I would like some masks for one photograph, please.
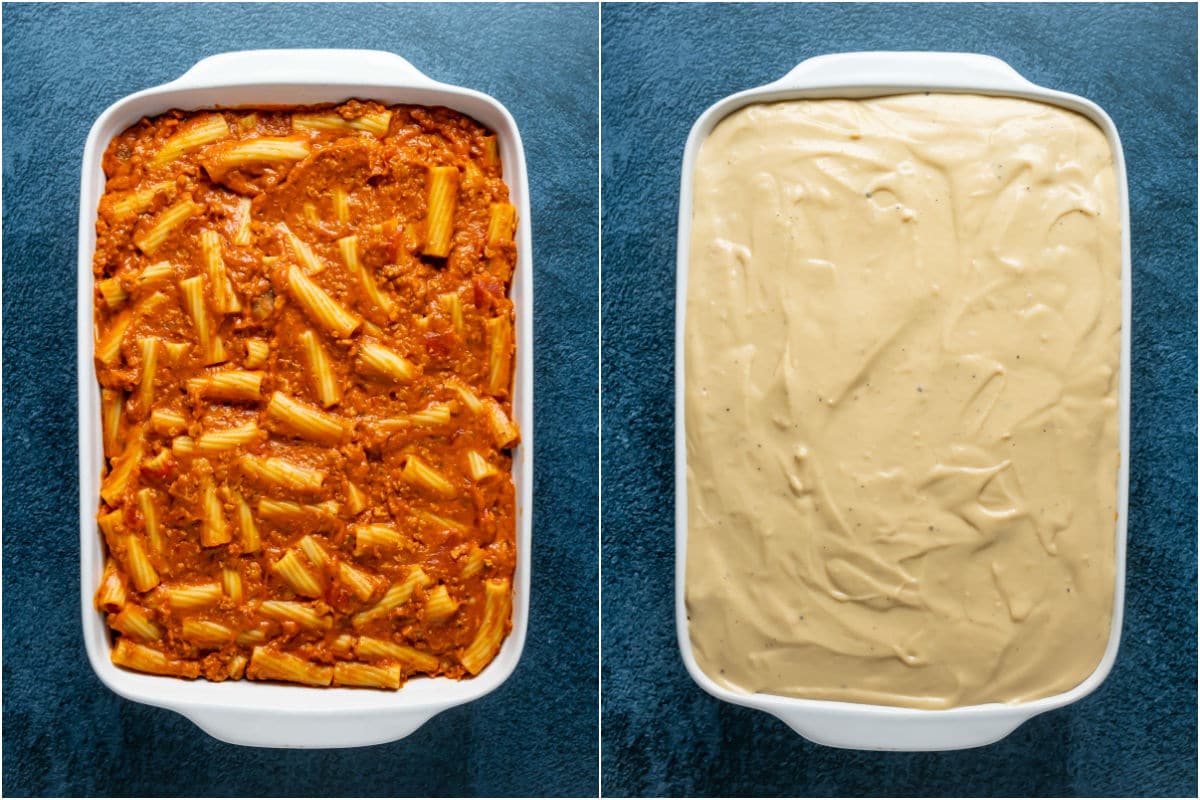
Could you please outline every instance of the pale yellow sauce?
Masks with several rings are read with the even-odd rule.
[[[927,708],[1024,701],[1067,691],[1095,670],[1109,639],[1114,590],[1121,264],[1119,213],[1111,148],[1097,125],[1070,111],[1021,99],[934,94],[752,105],[723,119],[701,147],[695,175],[685,339],[688,508],[686,595],[691,640],[698,665],[719,684],[748,692]]]

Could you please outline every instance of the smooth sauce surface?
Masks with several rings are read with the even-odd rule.
[[[1114,590],[1121,270],[1119,213],[1111,149],[1103,133],[1086,118],[1059,108],[1012,98],[932,94],[858,100],[812,100],[748,106],[721,120],[702,147],[696,168],[685,339],[689,525],[685,587],[691,642],[700,667],[721,685],[750,692],[927,708],[1025,701],[1066,691],[1092,673],[1108,643]]]

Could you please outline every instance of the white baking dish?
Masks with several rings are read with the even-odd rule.
[[[531,494],[533,479],[533,316],[529,198],[524,151],[516,123],[505,107],[486,94],[433,81],[395,54],[376,51],[336,50],[266,50],[227,53],[204,59],[174,82],[132,94],[109,107],[92,126],[83,154],[78,259],[78,362],[80,461],[81,595],[83,630],[87,653],[97,675],[109,688],[128,699],[180,712],[213,736],[231,743],[262,746],[320,748],[371,745],[406,737],[438,712],[479,698],[497,688],[514,671],[525,641],[530,595]],[[506,182],[518,216],[518,261],[511,290],[516,316],[516,348],[513,407],[523,440],[514,452],[513,473],[516,490],[517,559],[514,580],[512,631],[494,661],[474,679],[416,678],[395,692],[338,688],[321,689],[241,681],[214,683],[155,676],[119,669],[110,662],[110,636],[103,617],[91,606],[103,565],[103,545],[96,524],[102,458],[98,385],[93,364],[93,261],[97,207],[105,185],[100,161],[110,139],[143,117],[174,109],[339,102],[350,98],[450,107],[470,116],[497,133]]]
[[[804,61],[777,82],[729,96],[706,110],[692,127],[683,158],[678,230],[675,357],[676,623],[680,651],[689,673],[703,689],[719,699],[772,713],[808,739],[831,746],[881,750],[945,750],[981,746],[1001,739],[1025,721],[1041,713],[1072,703],[1095,690],[1108,674],[1118,651],[1123,612],[1129,455],[1130,327],[1131,286],[1128,193],[1122,148],[1114,124],[1102,109],[1085,99],[1033,85],[1000,59],[974,54],[906,52],[870,52],[821,56]],[[718,685],[696,665],[689,636],[684,593],[688,524],[684,337],[692,202],[692,179],[700,146],[721,119],[747,104],[806,98],[862,98],[929,90],[1012,96],[1039,101],[1071,109],[1094,121],[1108,137],[1113,153],[1122,231],[1122,337],[1120,350],[1118,516],[1116,523],[1116,582],[1110,635],[1104,657],[1090,676],[1070,691],[1019,705],[991,704],[943,710],[923,710],[736,692]]]

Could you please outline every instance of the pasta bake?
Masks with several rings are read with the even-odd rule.
[[[516,514],[511,451],[521,436],[512,418],[513,306],[507,294],[516,260],[516,216],[503,178],[495,135],[473,120],[450,109],[353,101],[337,106],[168,113],[141,121],[114,139],[103,157],[107,184],[95,228],[95,366],[100,385],[105,466],[97,521],[109,553],[95,601],[115,635],[112,662],[129,669],[184,678],[276,680],[319,686],[399,687],[412,675],[471,677],[493,660],[510,628]]]
[[[1023,703],[1069,691],[1097,670],[1111,638],[1117,557],[1122,240],[1113,148],[1098,125],[1071,110],[1018,98],[929,92],[863,99],[807,99],[744,106],[719,122],[698,153],[690,246],[685,340],[688,519],[685,589],[688,631],[698,665],[716,683],[733,691],[924,709]]]

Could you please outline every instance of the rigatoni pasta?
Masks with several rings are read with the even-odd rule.
[[[97,519],[109,553],[95,602],[115,635],[112,662],[129,669],[184,678],[279,680],[311,685],[395,689],[418,673],[469,679],[494,657],[511,625],[511,580],[515,564],[515,503],[510,450],[520,439],[512,417],[513,306],[506,294],[515,263],[515,218],[492,135],[472,120],[448,109],[349,102],[337,107],[169,113],[139,122],[112,141],[103,161],[108,183],[100,204],[95,261],[95,363],[100,386],[105,467]]]

